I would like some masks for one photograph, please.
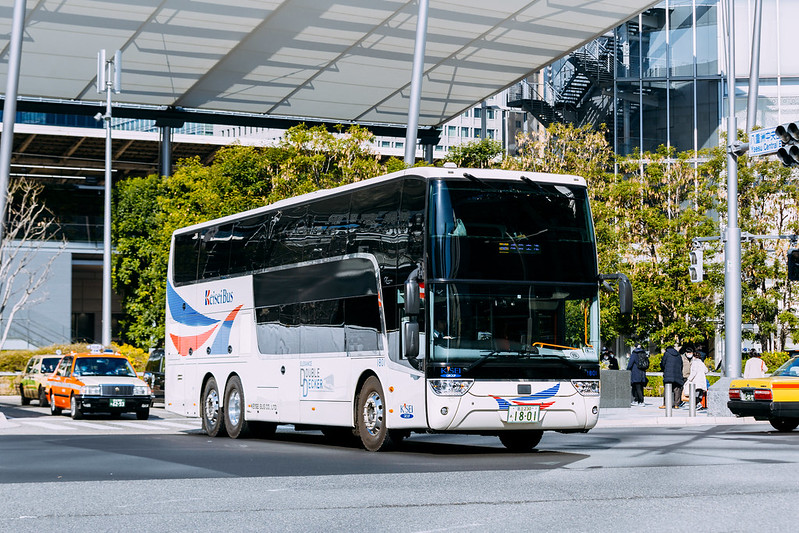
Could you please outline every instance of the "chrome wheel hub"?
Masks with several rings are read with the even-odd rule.
[[[370,435],[377,435],[381,430],[383,426],[384,414],[384,409],[381,397],[376,392],[370,393],[365,402],[363,410],[363,421],[366,429]]]

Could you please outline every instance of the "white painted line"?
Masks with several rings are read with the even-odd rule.
[[[74,426],[82,427],[95,430],[106,430],[108,429],[119,430],[122,428],[116,428],[104,423],[97,423],[85,421],[73,421],[69,425]]]
[[[69,429],[66,425],[59,423],[54,423],[42,421],[38,419],[15,419],[15,421],[20,423],[26,426],[31,425],[53,430],[64,431]]]
[[[201,427],[201,422],[197,420],[193,420],[184,422],[176,422],[165,420],[153,420],[149,422],[154,424],[177,428],[184,429],[197,429]]]
[[[112,422],[108,422],[109,425],[114,426],[122,426],[126,428],[130,428],[142,430],[149,430],[158,429],[144,421],[136,421],[138,422],[130,421],[116,421]]]

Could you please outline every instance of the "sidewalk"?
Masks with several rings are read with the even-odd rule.
[[[689,417],[689,408],[685,407],[680,409],[672,409],[672,418],[666,418],[666,410],[658,408],[663,404],[661,397],[646,397],[644,406],[634,406],[627,408],[601,408],[596,429],[629,427],[665,426],[759,424],[768,424],[768,421],[758,421],[750,417],[741,418],[733,416],[709,416],[706,411],[697,411],[695,417]]]

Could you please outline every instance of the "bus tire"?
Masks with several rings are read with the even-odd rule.
[[[543,435],[543,431],[539,430],[517,430],[503,432],[499,434],[499,438],[502,444],[509,450],[515,452],[529,452],[537,446]]]
[[[23,385],[19,385],[19,389],[21,401],[21,405],[24,406],[29,405],[31,400],[27,397],[25,396],[24,389]]]
[[[784,418],[780,417],[778,418],[774,418],[768,419],[773,428],[780,432],[791,432],[799,426],[799,419],[793,418]]]
[[[249,428],[248,423],[245,418],[245,402],[243,389],[239,376],[233,376],[228,382],[225,389],[224,410],[224,424],[229,437],[234,438],[245,437],[249,435]]]
[[[372,376],[367,379],[362,387],[357,399],[356,424],[361,441],[367,451],[382,451],[391,447],[393,442],[386,424],[386,418],[385,397],[380,383],[377,377]]]
[[[43,387],[39,387],[38,397],[39,401],[40,407],[47,407],[49,404],[47,397],[46,391]]]
[[[224,417],[220,409],[220,398],[218,386],[214,378],[210,377],[203,389],[201,410],[203,430],[211,437],[223,436],[226,434],[224,424]]]

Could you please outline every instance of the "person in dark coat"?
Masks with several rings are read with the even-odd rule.
[[[630,355],[626,369],[631,372],[630,383],[631,381],[632,405],[644,405],[644,388],[647,382],[646,371],[641,368],[639,361],[646,356],[646,353],[639,343],[633,350]]]
[[[685,380],[683,376],[683,364],[682,357],[675,347],[668,347],[665,351],[661,359],[661,369],[663,373],[664,395],[665,397],[665,384],[672,383],[672,398],[668,399],[664,397],[664,407],[666,401],[671,401],[674,408],[678,407],[681,402],[682,388]]]

